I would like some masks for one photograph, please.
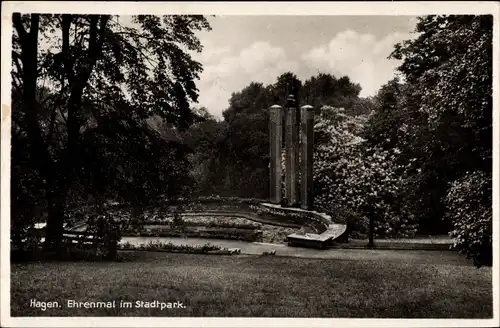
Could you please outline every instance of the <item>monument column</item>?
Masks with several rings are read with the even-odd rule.
[[[301,160],[302,158],[301,167],[301,205],[302,209],[313,210],[313,191],[312,187],[313,183],[313,153],[314,131],[314,108],[309,105],[301,106]]]
[[[277,204],[281,203],[282,193],[282,164],[281,160],[282,148],[283,115],[282,106],[274,105],[269,108],[270,114],[269,122],[270,138],[270,202]]]
[[[297,114],[296,112],[298,109],[293,95],[289,95],[286,104],[286,127],[285,146],[286,150],[285,161],[285,182],[286,196],[289,205],[293,205],[299,201],[298,178],[299,156],[298,130],[297,121]]]

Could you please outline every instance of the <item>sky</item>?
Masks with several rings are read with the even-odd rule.
[[[204,70],[197,82],[199,93],[198,106],[205,106],[210,113],[220,118],[223,112],[228,106],[231,94],[241,90],[253,81],[268,84],[274,83],[280,74],[291,71],[303,81],[320,72],[333,74],[337,77],[347,75],[353,82],[361,84],[361,97],[374,95],[380,87],[393,77],[399,62],[387,58],[396,43],[413,37],[416,20],[415,16],[217,16],[208,18],[213,30],[197,33],[204,48],[201,53],[197,53],[192,56],[203,65]]]
[[[231,94],[241,90],[252,82],[260,82],[266,85],[274,83],[279,75],[286,72],[292,72],[303,82],[307,79],[320,73],[328,73],[338,77],[346,75],[354,82],[360,84],[362,97],[375,95],[379,88],[393,77],[399,61],[387,58],[394,48],[395,43],[412,38],[417,16],[343,16],[271,15],[219,16],[206,16],[211,26],[212,30],[196,32],[204,48],[201,53],[192,53],[193,58],[202,64],[203,71],[196,83],[199,92],[198,107],[206,107],[208,111],[218,119],[222,119],[222,112],[228,108]],[[120,22],[127,26],[139,27],[132,22],[132,15],[120,16]],[[50,46],[42,41],[42,46]]]

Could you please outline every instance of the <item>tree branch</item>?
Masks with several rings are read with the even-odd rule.
[[[22,75],[23,73],[23,71],[21,65],[21,57],[17,52],[13,51],[12,52],[12,58],[16,66],[18,73],[18,74]]]
[[[11,72],[12,79],[12,83],[13,83],[15,88],[13,89],[16,91],[21,95],[22,94],[22,90],[21,83],[22,85],[22,80],[18,74],[15,73],[17,72]]]
[[[82,103],[83,91],[87,84],[96,63],[102,53],[102,48],[105,38],[106,26],[110,18],[110,15],[91,15],[89,35],[89,45],[87,58],[83,62],[75,79],[71,86],[71,92],[68,103],[68,122],[67,127],[68,139],[67,150],[65,156],[65,167],[70,175],[73,171],[78,152],[78,142],[80,138],[80,129],[84,122],[82,111]]]
[[[25,42],[26,38],[28,37],[28,33],[24,28],[23,24],[22,23],[21,14],[19,13],[14,13],[13,16],[13,22],[20,39],[21,44],[22,43]]]
[[[40,18],[40,14],[32,14],[29,34],[24,34],[21,38],[21,58],[23,69],[22,82],[23,80],[23,109],[26,116],[27,130],[32,153],[39,165],[40,172],[47,177],[52,174],[52,160],[48,151],[48,147],[43,138],[38,117],[38,109],[39,105],[36,98],[38,71],[37,67],[38,61],[38,33]],[[21,20],[20,16],[14,15],[14,23],[21,26],[16,28],[21,29],[25,32]]]
[[[70,56],[69,50],[70,42],[69,38],[71,25],[73,19],[72,15],[64,14],[62,17],[62,58],[65,71],[69,81],[72,83],[75,77],[74,72],[73,62]]]

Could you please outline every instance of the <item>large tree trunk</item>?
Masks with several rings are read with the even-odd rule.
[[[68,139],[65,152],[60,156],[59,160],[54,161],[50,155],[47,143],[43,138],[38,115],[37,89],[38,67],[38,39],[40,20],[40,14],[32,14],[28,30],[26,30],[21,14],[17,13],[13,15],[13,22],[21,43],[21,53],[23,89],[23,110],[26,116],[27,124],[27,131],[30,143],[30,150],[41,174],[45,177],[47,182],[46,197],[48,204],[48,214],[47,231],[45,249],[60,249],[63,231],[64,215],[68,190],[75,173],[75,168],[79,165],[78,152],[80,133],[80,128],[84,122],[81,113],[81,104],[83,92],[96,62],[101,54],[107,23],[110,16],[92,16],[89,34],[89,46],[86,64],[76,72],[69,51],[69,31],[72,21],[72,15],[64,15],[63,23],[61,27],[63,34],[63,54],[65,71],[70,85],[71,95],[67,105],[68,109],[68,123],[67,127]]]
[[[367,247],[372,248],[374,247],[374,235],[375,217],[375,213],[374,211],[370,211],[369,214],[369,239]]]
[[[40,173],[47,178],[51,176],[54,162],[52,160],[48,151],[48,147],[42,136],[41,128],[39,123],[38,110],[38,104],[36,96],[37,92],[38,66],[38,37],[40,21],[40,14],[31,14],[29,30],[27,31],[24,26],[21,15],[18,13],[13,14],[13,22],[20,41],[21,49],[21,53],[20,57],[22,64],[21,72],[23,85],[22,92],[22,96],[23,104],[22,109],[26,117],[26,123],[27,133],[29,140],[29,147],[33,160],[37,165]],[[52,214],[58,206],[50,205],[55,203],[48,197],[49,203],[49,220],[47,229],[51,229],[49,240],[53,240],[57,230],[53,224],[57,221]],[[50,189],[50,179],[46,179],[48,184]]]
[[[24,28],[20,14],[17,13],[13,15],[13,21],[20,40],[21,48],[21,54],[22,70],[21,74],[23,83],[22,91],[23,111],[26,116],[26,123],[27,132],[31,154],[38,165],[39,170],[42,175],[46,175],[50,172],[51,166],[51,159],[45,142],[42,136],[38,118],[38,105],[36,97],[37,90],[38,68],[38,30],[41,17],[37,14],[31,14],[30,28],[28,32]]]
[[[36,96],[37,90],[38,68],[38,37],[40,21],[40,15],[32,13],[31,17],[29,33],[25,30],[22,24],[20,15],[14,15],[13,19],[21,41],[22,49],[21,57],[23,64],[23,90],[24,110],[27,119],[28,135],[30,142],[30,147],[34,160],[38,163],[40,173],[46,177],[47,184],[46,191],[46,198],[48,202],[48,217],[45,249],[60,249],[62,239],[64,211],[66,201],[67,189],[61,184],[56,182],[62,181],[54,177],[54,173],[63,176],[66,170],[59,171],[49,153],[47,144],[43,139],[39,121],[38,110],[39,105]]]
[[[69,191],[69,186],[75,175],[75,170],[80,164],[79,157],[80,128],[84,122],[81,111],[81,107],[83,91],[89,79],[94,66],[102,50],[102,46],[104,29],[109,18],[106,16],[101,19],[101,31],[97,29],[100,16],[94,16],[91,21],[88,60],[86,67],[82,68],[75,75],[75,68],[70,60],[69,47],[69,31],[73,19],[72,15],[64,15],[62,28],[63,38],[63,51],[64,65],[67,76],[71,86],[71,94],[67,105],[68,109],[68,122],[67,127],[68,139],[66,149],[61,162],[55,176],[48,180],[47,196],[49,217],[47,224],[47,231],[45,247],[48,250],[61,250],[63,233],[63,227],[65,215],[67,195]],[[100,31],[102,37],[98,39]]]
[[[53,191],[47,190],[48,213],[47,228],[46,238],[44,246],[45,250],[52,251],[58,251],[62,250],[62,246],[63,228],[65,213],[66,206],[67,190],[57,191]]]
[[[66,207],[66,203],[70,185],[68,182],[68,170],[57,165],[53,166],[54,171],[47,177],[47,184],[45,194],[47,202],[48,210],[47,228],[46,233],[46,238],[44,246],[45,250],[56,251],[60,251],[62,248],[63,229]]]

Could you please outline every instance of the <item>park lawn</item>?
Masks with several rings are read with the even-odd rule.
[[[382,260],[351,260],[311,259],[268,256],[229,256],[140,252],[125,252],[127,258],[122,262],[49,262],[11,263],[11,316],[155,316],[262,317],[349,317],[468,318],[492,318],[492,305],[491,268],[478,269],[460,262],[445,264],[435,261],[430,262]],[[87,301],[141,301],[182,302],[185,308],[159,310],[142,308],[86,309],[65,308],[66,300]],[[29,308],[30,299],[45,301],[57,301],[63,306],[59,309],[48,309],[44,312],[39,309]]]

